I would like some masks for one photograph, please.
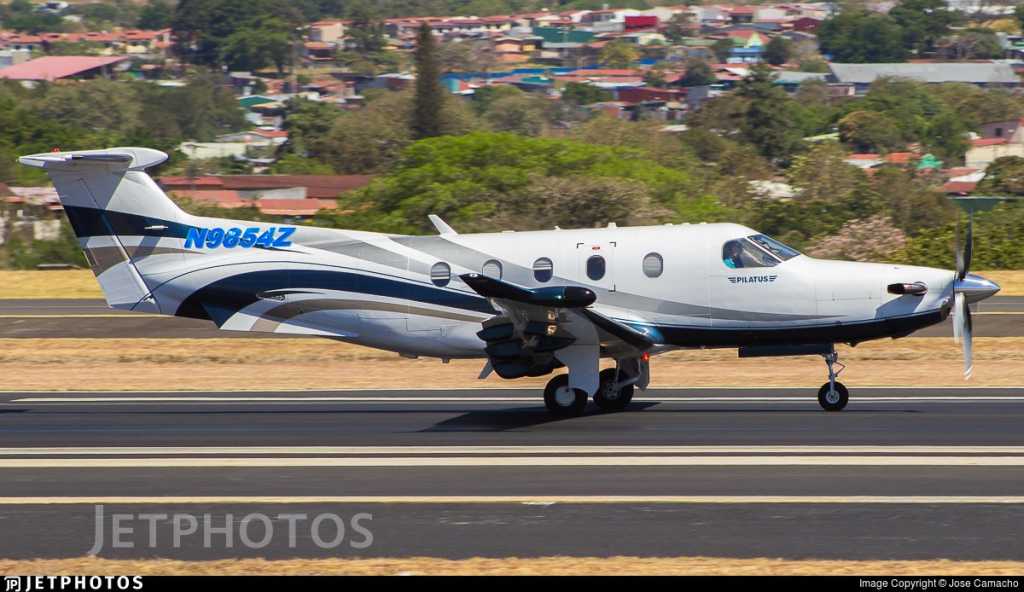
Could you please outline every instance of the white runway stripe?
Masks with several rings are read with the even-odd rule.
[[[469,397],[348,396],[332,397],[310,397],[306,396],[284,397],[173,396],[151,396],[145,397],[131,396],[115,397],[34,397],[14,399],[9,403],[57,403],[74,404],[97,403],[277,403],[302,403],[319,402],[342,403],[384,402],[409,403],[509,403],[514,402],[541,403],[540,397],[495,397],[491,396]],[[866,396],[852,401],[887,403],[916,402],[969,403],[986,402],[1024,402],[1024,396],[977,395],[979,396],[889,396],[878,397]],[[695,403],[738,402],[796,402],[800,403],[817,402],[813,396],[753,396],[743,397],[733,396],[711,397],[634,397],[634,402]]]
[[[150,456],[173,455],[183,456],[200,455],[359,455],[417,455],[421,456],[452,455],[529,455],[578,454],[599,457],[630,455],[767,454],[814,454],[828,456],[879,454],[884,455],[1024,455],[1024,446],[800,446],[778,445],[748,446],[621,446],[609,451],[603,451],[592,446],[540,446],[266,446],[244,447],[30,447],[0,448],[0,456]]]
[[[598,467],[623,466],[921,466],[944,467],[1024,467],[1024,457],[1012,456],[714,456],[559,456],[495,456],[489,457],[282,457],[214,458],[203,457],[141,458],[0,458],[0,469],[147,468],[214,468],[379,467]]]
[[[0,506],[12,505],[137,504],[181,505],[190,504],[434,504],[516,504],[539,505],[562,504],[830,504],[956,504],[967,505],[990,504],[1024,504],[1024,496],[644,496],[508,496],[163,496],[15,497],[0,497]]]

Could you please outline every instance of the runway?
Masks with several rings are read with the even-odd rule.
[[[592,406],[580,419],[552,420],[533,389],[291,392],[2,393],[0,403],[0,558],[80,557],[96,547],[97,511],[103,528],[100,557],[216,558],[220,557],[567,556],[702,556],[861,559],[1024,559],[1019,532],[1024,503],[1024,388],[853,389],[849,407],[841,413],[822,412],[809,389],[654,389],[637,398],[632,412],[605,415]]]
[[[136,337],[161,338],[289,338],[263,333],[255,334],[231,331],[220,331],[210,321],[135,313],[110,309],[101,299],[26,299],[22,300],[0,300],[0,338],[132,338]],[[985,337],[1011,337],[1024,335],[1024,296],[998,296],[972,306],[975,335]],[[952,330],[949,321],[915,333],[914,337],[950,337]]]

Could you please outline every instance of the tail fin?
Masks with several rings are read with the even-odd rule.
[[[105,150],[44,153],[18,158],[21,164],[45,169],[50,175],[72,227],[111,307],[160,313],[159,306],[146,282],[147,271],[156,272],[169,263],[176,264],[180,261],[181,241],[161,239],[185,239],[190,216],[178,208],[145,172],[146,168],[163,162],[168,156],[160,151],[143,148],[114,148]]]

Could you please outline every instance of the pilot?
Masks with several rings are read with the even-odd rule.
[[[741,257],[742,249],[739,241],[731,241],[725,244],[723,251],[723,260],[726,266],[732,268],[742,268],[744,265]]]

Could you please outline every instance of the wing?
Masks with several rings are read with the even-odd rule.
[[[573,350],[590,349],[595,355],[586,362],[596,368],[600,350],[638,354],[652,347],[655,343],[649,336],[592,308],[596,301],[596,295],[591,289],[575,286],[546,287],[529,289],[479,274],[467,274],[459,277],[472,289],[489,300],[502,313],[483,322],[483,328],[477,335],[488,344],[485,350],[495,372],[504,378],[543,375],[570,362],[568,353]]]

